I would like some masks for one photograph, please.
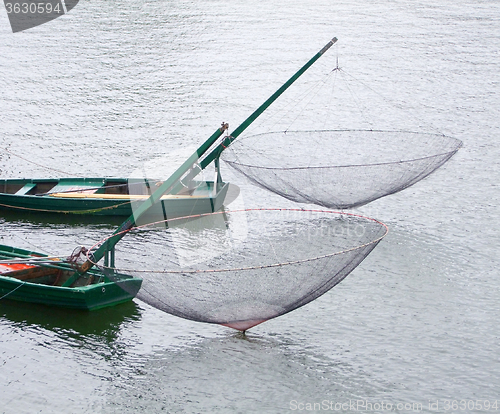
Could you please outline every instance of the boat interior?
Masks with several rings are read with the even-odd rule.
[[[12,195],[21,196],[66,195],[77,194],[81,195],[88,194],[116,196],[134,195],[139,196],[143,195],[147,196],[154,192],[155,188],[162,184],[162,180],[157,182],[152,185],[141,180],[113,179],[106,179],[98,178],[94,179],[87,178],[83,179],[31,179],[27,180],[17,179],[0,180],[0,193]],[[192,188],[181,187],[175,195],[188,196],[196,194],[210,193],[214,183],[202,181]]]
[[[52,286],[62,286],[72,275],[75,271],[42,266],[22,264],[0,264],[0,276],[5,276],[17,279],[21,281]],[[80,277],[71,287],[87,286],[87,285],[101,282],[100,278],[96,278],[91,274]]]
[[[13,179],[9,180],[4,180],[0,181],[0,189],[4,194],[23,195],[46,195],[63,192],[76,192],[110,194],[128,194],[128,189],[127,180],[85,179],[80,180],[76,179],[68,179],[18,180]]]

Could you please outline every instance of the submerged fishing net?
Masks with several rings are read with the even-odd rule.
[[[220,324],[243,330],[301,307],[322,295],[341,281],[371,252],[387,232],[386,226],[375,220],[355,215],[326,211],[266,209],[222,212],[181,219],[168,220],[166,229],[144,227],[122,240],[117,247],[117,257],[123,258],[115,265],[118,270],[144,278],[138,298],[157,308],[174,315],[196,321]],[[143,268],[138,268],[138,263],[144,263]]]
[[[272,192],[299,203],[312,203],[330,208],[345,209],[360,206],[384,196],[398,192],[412,185],[426,177],[442,165],[456,153],[461,146],[462,141],[442,135],[396,131],[354,130],[333,130],[329,131],[287,132],[267,133],[238,139],[221,156],[232,168],[246,177],[253,183]]]

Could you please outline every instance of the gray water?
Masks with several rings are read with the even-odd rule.
[[[340,38],[327,64],[334,68],[336,55],[344,69],[394,101],[394,115],[379,122],[414,128],[433,128],[463,141],[465,147],[435,174],[405,191],[377,201],[355,211],[387,223],[390,233],[347,279],[319,299],[298,310],[255,327],[244,336],[228,328],[197,323],[170,316],[138,301],[89,315],[3,301],[0,305],[0,413],[268,412],[315,411],[360,412],[428,412],[494,412],[500,410],[498,226],[500,133],[500,4],[497,0],[389,1],[205,1],[133,2],[86,0],[60,19],[13,35],[5,10],[0,8],[0,141],[5,151],[0,154],[1,177],[94,176],[126,176],[143,163],[189,145],[199,145],[225,120],[234,128],[333,36]],[[3,215],[0,230],[1,243],[66,255],[77,245],[91,245],[113,229],[113,223],[52,222],[15,215]],[[249,185],[225,169],[224,178],[241,186],[240,203],[247,207],[290,205]]]

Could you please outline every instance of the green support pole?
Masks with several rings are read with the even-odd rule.
[[[220,128],[214,132],[210,138],[204,143],[152,194],[149,198],[145,200],[129,218],[114,232],[115,233],[92,254],[96,263],[105,256],[108,249],[112,249],[121,239],[135,224],[136,219],[146,212],[149,208],[159,201],[162,195],[170,191],[177,183],[181,179],[185,173],[189,171],[202,155],[207,152],[216,141],[224,132],[228,126],[224,122]],[[69,286],[82,274],[88,271],[94,264],[88,260],[82,264],[78,273],[77,273],[66,282]]]
[[[204,155],[223,133],[227,128],[227,124],[223,124],[208,140],[199,147],[197,151],[186,160],[154,193],[140,205],[138,209],[114,232],[112,236],[93,253],[93,259],[96,263],[103,258],[108,249],[112,249],[121,239],[135,224],[135,220],[143,214],[151,207],[160,200],[163,194],[171,191],[181,178],[185,178],[189,180],[195,177],[199,173],[191,167]],[[200,165],[202,169],[206,168],[210,163],[219,157],[223,150],[229,146],[234,140],[286,90],[336,42],[338,38],[334,38],[326,45],[300,69],[281,87],[239,126],[234,130],[232,134],[203,159]],[[80,266],[80,272],[74,275],[75,279],[81,274],[86,273],[94,264],[88,260]]]

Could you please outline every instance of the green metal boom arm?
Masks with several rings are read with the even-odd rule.
[[[121,239],[135,224],[136,219],[143,214],[151,207],[161,199],[162,195],[172,190],[181,178],[186,177],[188,180],[195,177],[198,172],[191,167],[204,155],[223,133],[225,129],[225,125],[223,125],[204,143],[146,200],[142,203],[136,211],[114,232],[112,236],[93,253],[93,261],[97,262],[103,258],[107,251],[112,249]],[[334,38],[326,45],[300,69],[281,87],[239,126],[234,130],[232,134],[203,159],[200,165],[202,169],[206,168],[210,163],[219,157],[223,150],[227,147],[290,86],[332,46],[338,39]],[[80,273],[86,273],[94,264],[88,260],[80,267]]]

